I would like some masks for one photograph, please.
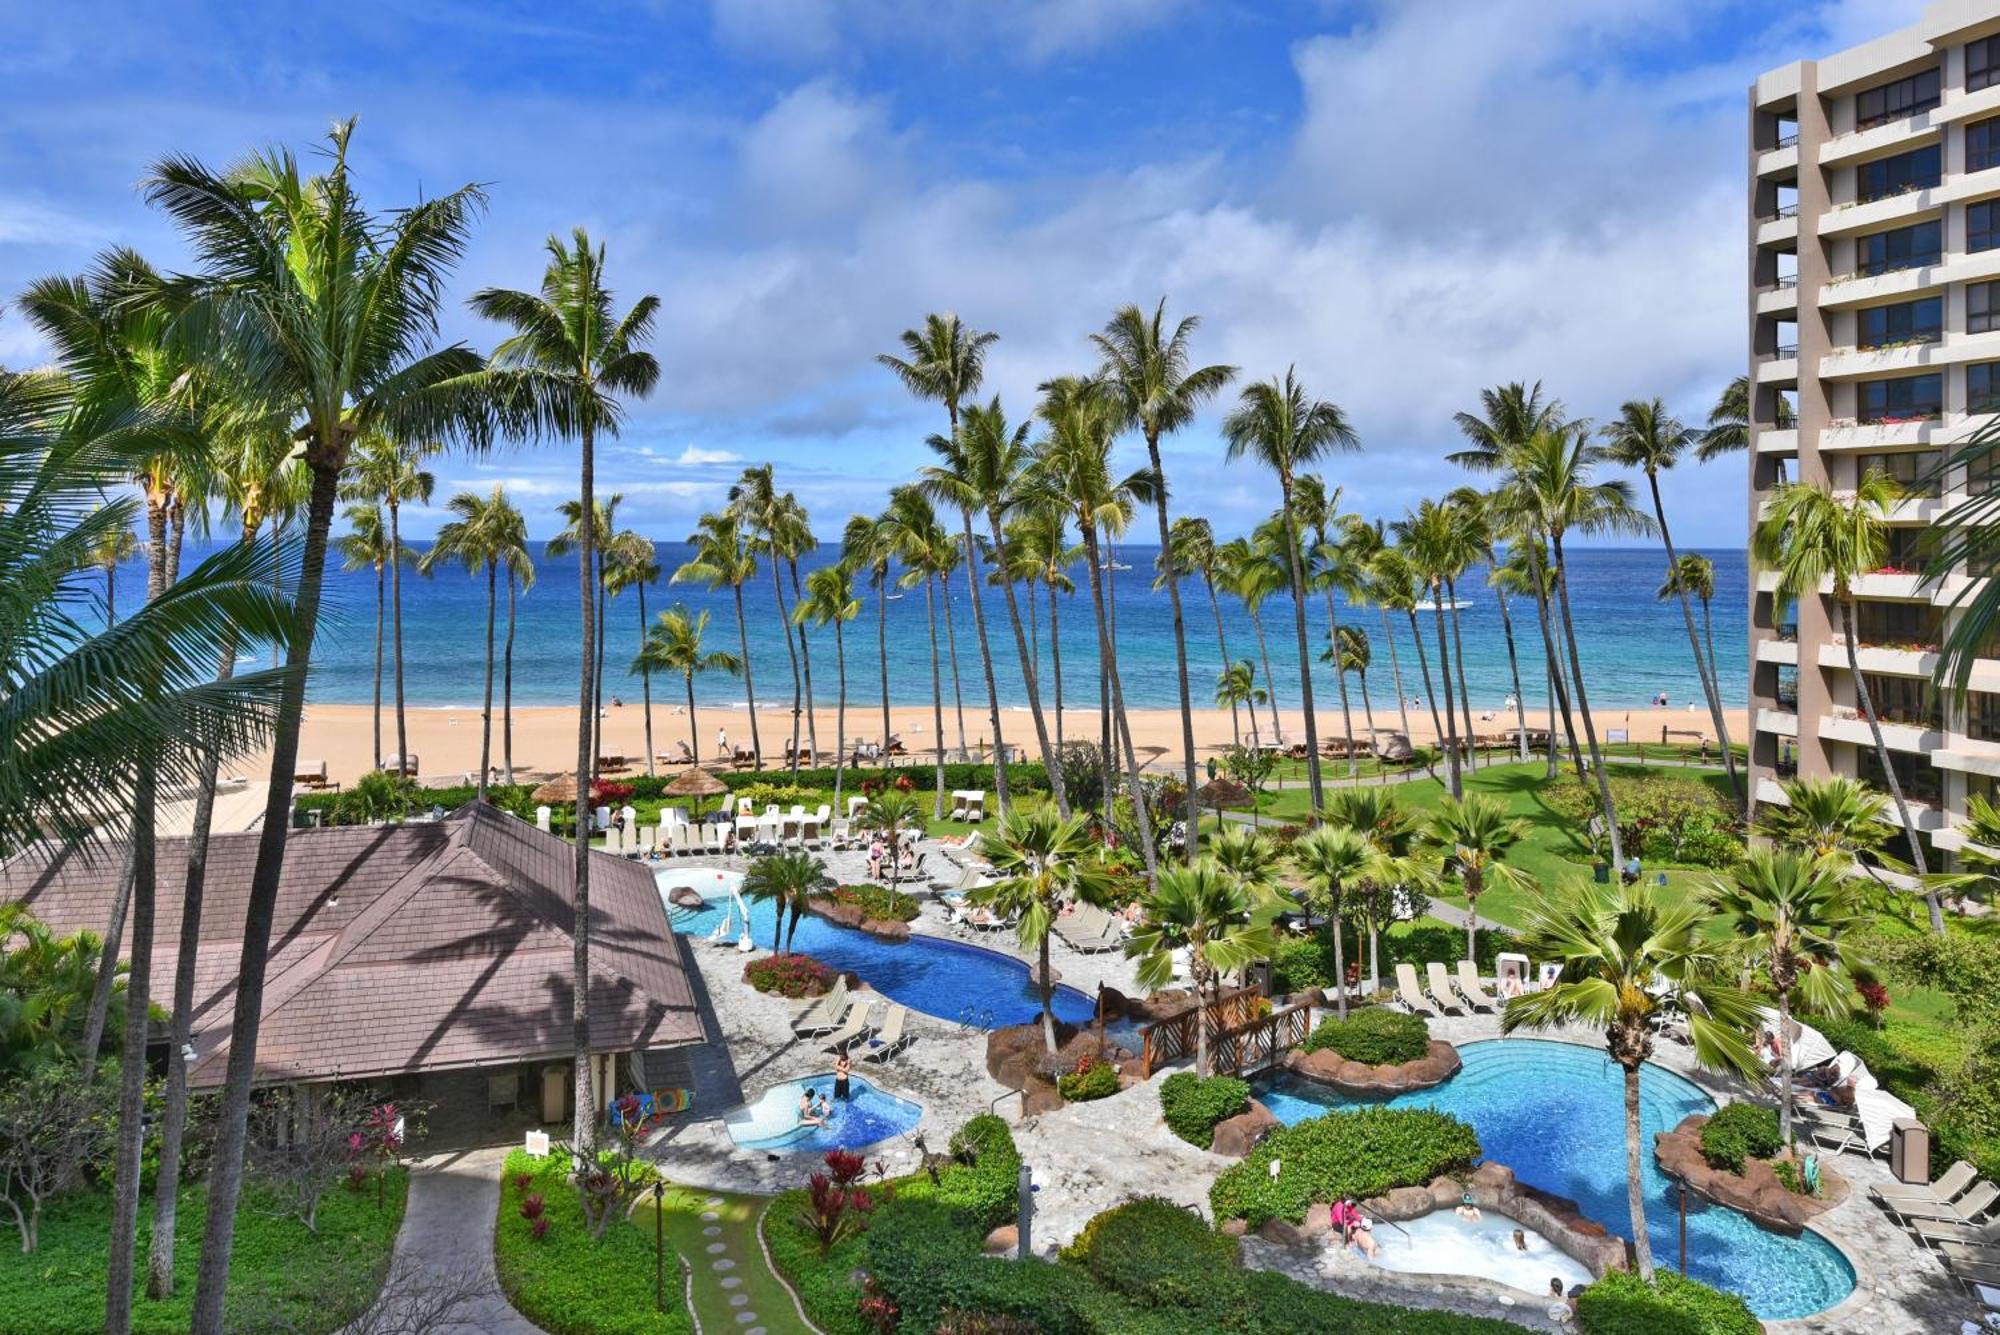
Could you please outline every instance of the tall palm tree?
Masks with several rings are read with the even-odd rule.
[[[1086,814],[1065,815],[1046,805],[1031,810],[1010,812],[1002,818],[996,838],[982,840],[982,851],[991,859],[994,882],[970,892],[967,898],[1018,921],[1017,933],[1022,949],[1035,952],[1038,963],[1034,977],[1041,1000],[1041,1023],[1047,1052],[1054,1055],[1059,1049],[1053,1002],[1055,983],[1049,944],[1056,918],[1065,903],[1103,903],[1111,893],[1111,875],[1101,859],[1101,846],[1089,829]]]
[[[1580,780],[1584,771],[1568,695],[1567,678],[1552,627],[1551,603],[1555,592],[1544,539],[1525,524],[1521,515],[1510,512],[1506,518],[1509,546],[1506,558],[1489,573],[1489,582],[1498,590],[1503,588],[1532,599],[1537,609],[1537,621],[1543,648],[1547,683],[1550,742],[1546,754],[1548,778],[1554,779],[1559,769],[1558,720]],[[1511,499],[1511,492],[1495,493],[1495,500]]]
[[[960,657],[957,653],[954,604],[951,590],[952,576],[965,565],[964,552],[957,538],[947,535],[947,541],[937,545],[931,550],[929,569],[935,579],[945,632],[945,660],[949,667],[957,741],[959,752],[966,752],[968,744],[963,703]],[[944,738],[940,732],[937,744],[942,748]]]
[[[1517,758],[1524,763],[1528,760],[1528,740],[1525,711],[1525,699],[1520,672],[1517,645],[1508,599],[1509,583],[1494,577],[1502,563],[1497,549],[1505,519],[1498,495],[1467,487],[1453,489],[1448,499],[1462,510],[1488,570],[1487,585],[1494,591],[1502,625],[1503,637],[1507,652],[1517,725]]]
[[[724,650],[705,650],[704,639],[711,615],[705,610],[695,615],[683,604],[677,603],[660,613],[646,632],[633,670],[670,672],[683,675],[686,694],[690,752],[699,763],[699,741],[694,684],[697,674],[713,670],[733,676],[743,672],[743,659]]]
[[[432,545],[420,564],[427,575],[443,562],[456,561],[475,577],[483,573],[486,578],[486,632],[480,763],[476,800],[485,801],[492,767],[493,702],[498,606],[498,574],[508,536],[499,509],[506,501],[498,485],[489,496],[464,491],[450,498],[446,510],[455,517],[441,526]]]
[[[1353,599],[1356,573],[1345,545],[1331,540],[1331,532],[1341,529],[1350,517],[1339,512],[1343,489],[1337,485],[1329,492],[1323,479],[1316,474],[1302,474],[1295,479],[1294,497],[1297,508],[1295,527],[1311,528],[1313,536],[1311,547],[1302,553],[1307,588],[1318,588],[1325,596],[1329,622],[1328,643],[1333,642],[1341,630],[1337,597]],[[1336,672],[1336,682],[1341,703],[1348,775],[1353,778],[1358,769],[1353,735],[1351,706],[1343,673]]]
[[[1125,955],[1138,959],[1137,979],[1150,990],[1159,990],[1172,980],[1176,954],[1184,950],[1197,999],[1197,1073],[1205,1077],[1210,1071],[1208,1014],[1220,975],[1242,969],[1273,952],[1277,944],[1270,925],[1252,922],[1258,899],[1250,887],[1206,857],[1189,866],[1161,869],[1157,886],[1143,897],[1144,922],[1127,937]]]
[[[1656,598],[1663,602],[1670,597],[1693,598],[1700,604],[1704,647],[1709,678],[1719,695],[1721,688],[1716,656],[1711,607],[1715,592],[1714,566],[1709,558],[1696,553],[1682,553],[1669,569],[1668,575],[1656,592]]]
[[[621,318],[614,313],[612,292],[604,284],[605,250],[578,227],[567,245],[553,235],[547,241],[548,262],[537,292],[490,288],[475,293],[472,310],[515,331],[494,350],[493,363],[527,378],[553,432],[577,438],[580,448],[579,513],[595,517],[599,504],[595,489],[595,446],[598,435],[616,436],[623,416],[622,396],[645,397],[659,380],[659,364],[644,347],[660,302],[652,294],[639,298]],[[575,1089],[574,1145],[587,1156],[594,1142],[596,1099],[592,1086],[589,1053],[589,840],[579,837],[575,844],[572,978],[572,1040]],[[600,614],[592,598],[597,536],[594,523],[580,524],[579,578],[581,649],[576,780],[576,830],[588,830],[596,721],[592,648],[601,645]]]
[[[1441,750],[1445,733],[1437,708],[1437,699],[1430,674],[1429,663],[1416,613],[1420,598],[1417,572],[1407,552],[1401,546],[1382,546],[1370,559],[1369,572],[1372,597],[1384,611],[1394,610],[1402,612],[1408,623],[1417,653],[1420,679],[1423,683],[1425,700],[1431,713],[1434,734]],[[1403,718],[1407,729],[1407,713]]]
[[[805,598],[794,611],[802,624],[832,625],[835,637],[837,678],[834,807],[839,810],[842,802],[844,773],[847,754],[845,724],[847,693],[843,625],[860,615],[861,605],[853,590],[852,569],[842,561],[813,572],[805,581]]]
[[[1336,629],[1328,646],[1321,654],[1321,660],[1334,666],[1341,676],[1353,671],[1358,675],[1366,725],[1372,739],[1376,732],[1367,684],[1367,672],[1372,663],[1372,652],[1370,640],[1366,630],[1358,626],[1341,626]]]
[[[1256,716],[1256,706],[1269,700],[1267,689],[1258,685],[1254,663],[1248,658],[1226,664],[1218,675],[1215,700],[1218,705],[1227,704],[1235,718],[1240,707],[1247,706],[1250,719],[1253,747],[1262,748]]]
[[[1502,1014],[1502,1033],[1579,1024],[1602,1030],[1610,1058],[1622,1068],[1629,1224],[1639,1278],[1652,1281],[1654,1266],[1642,1181],[1641,1070],[1653,1051],[1655,1030],[1661,1013],[1672,1008],[1686,1015],[1697,1065],[1754,1080],[1761,1068],[1748,1038],[1758,1021],[1754,999],[1744,991],[1713,982],[1724,960],[1704,929],[1713,911],[1707,896],[1699,892],[1670,904],[1643,880],[1632,885],[1584,883],[1569,886],[1531,905],[1520,947],[1536,959],[1557,962],[1561,971],[1551,987],[1510,999]]]
[[[502,656],[502,763],[505,783],[511,788],[515,782],[513,757],[512,704],[513,661],[517,618],[517,599],[533,588],[537,578],[536,564],[529,550],[525,518],[501,488],[496,488],[495,517],[498,558],[507,571],[507,627]]]
[[[1368,992],[1376,991],[1380,982],[1379,934],[1383,925],[1402,911],[1423,912],[1421,896],[1437,887],[1437,871],[1423,841],[1423,827],[1416,815],[1399,804],[1392,788],[1354,786],[1334,792],[1330,797],[1325,826],[1357,832],[1377,855],[1360,880],[1349,887],[1354,904],[1362,916],[1368,939]]]
[[[655,543],[632,530],[621,530],[613,535],[606,547],[606,594],[614,599],[628,587],[636,591],[640,638],[642,642],[650,624],[646,607],[646,588],[661,578]],[[639,659],[635,659],[642,685],[642,710],[646,766],[649,776],[657,773],[653,737],[650,686],[650,668]]]
[[[1436,646],[1444,695],[1443,730],[1440,739],[1446,753],[1450,795],[1462,797],[1461,744],[1454,698],[1451,648],[1447,638],[1446,604],[1452,601],[1448,586],[1470,562],[1473,550],[1455,507],[1426,498],[1394,526],[1398,539],[1398,552],[1429,593],[1435,620]]]
[[[376,588],[373,697],[373,769],[383,768],[382,723],[386,605],[386,568],[392,563],[407,560],[411,554],[408,549],[391,546],[388,528],[379,505],[370,503],[349,505],[343,514],[350,531],[333,542],[346,570],[374,569]]]
[[[594,642],[586,646],[590,693],[591,753],[594,774],[596,757],[602,754],[603,694],[607,633],[607,609],[616,511],[624,497],[617,493],[587,506],[581,499],[564,500],[556,508],[565,521],[564,527],[544,544],[545,555],[558,559],[577,552],[582,565],[588,568],[592,589]],[[594,522],[585,523],[585,514],[594,515]]]
[[[811,528],[808,514],[793,493],[787,492],[778,503],[772,539],[776,557],[781,555],[786,565],[795,613],[806,597],[800,577],[798,558],[817,549],[818,541]],[[807,736],[807,752],[817,764],[818,749],[809,639],[804,622],[798,622],[799,652],[804,685],[805,721]]]
[[[1836,497],[1828,487],[1798,482],[1781,487],[1768,503],[1767,515],[1752,532],[1752,559],[1777,573],[1776,598],[1797,601],[1820,595],[1822,584],[1830,585],[1838,635],[1843,643],[1860,713],[1868,724],[1876,755],[1911,853],[1911,863],[1920,882],[1928,875],[1921,840],[1892,763],[1858,658],[1853,580],[1885,564],[1888,538],[1886,512],[1902,497],[1899,488],[1881,470],[1869,469],[1850,498]],[[1946,930],[1937,889],[1925,883],[1924,892],[1932,930],[1941,936]]]
[[[1040,585],[1047,595],[1053,694],[1054,745],[1059,752],[1064,742],[1062,665],[1058,595],[1073,595],[1077,589],[1069,571],[1081,553],[1081,546],[1071,546],[1067,540],[1067,509],[1033,493],[1032,487],[1024,483],[1019,516],[1010,527],[1029,586],[1031,653],[1039,666],[1039,646],[1033,643],[1035,631],[1034,610],[1035,585]]]
[[[1031,419],[1010,426],[996,396],[988,405],[965,408],[957,435],[949,439],[934,435],[927,442],[940,461],[921,470],[924,486],[934,497],[958,506],[964,521],[964,551],[980,651],[986,678],[997,755],[1003,756],[995,674],[977,582],[977,554],[972,523],[973,510],[982,510],[988,520],[988,537],[997,549],[1004,541],[1004,516],[1020,502],[1021,474],[1027,463]],[[1003,590],[1040,753],[1058,811],[1066,817],[1069,805],[1041,703],[1036,660],[1030,653],[1013,583],[1003,582]],[[1004,764],[996,760],[996,792],[1003,809],[1007,799]]]
[[[1295,484],[1303,468],[1335,452],[1359,449],[1358,439],[1342,409],[1328,401],[1311,399],[1292,368],[1282,377],[1247,386],[1222,426],[1229,460],[1250,455],[1276,475],[1281,493],[1280,515],[1293,602],[1305,735],[1307,775],[1312,809],[1317,814],[1324,806],[1311,675],[1311,653],[1306,625],[1307,583],[1295,510]],[[1343,686],[1341,692],[1350,755],[1352,750],[1352,729]]]
[[[886,649],[886,610],[889,567],[896,552],[886,517],[856,514],[849,518],[843,532],[843,558],[855,571],[866,569],[877,607],[878,668],[883,745],[886,749],[891,730],[888,663]]]
[[[733,597],[739,634],[740,658],[755,767],[762,769],[761,749],[753,675],[742,589],[757,571],[757,558],[744,539],[740,518],[733,509],[701,516],[697,529],[685,541],[695,549],[692,558],[673,571],[669,583],[700,582],[712,591],[728,587]]]
[[[1697,632],[1688,590],[1675,579],[1680,559],[1674,547],[1659,484],[1660,471],[1673,468],[1683,455],[1697,449],[1702,434],[1669,414],[1660,399],[1625,401],[1616,419],[1602,427],[1606,459],[1618,465],[1641,470],[1646,477],[1667,562],[1668,581],[1677,594],[1690,647],[1732,787],[1740,805],[1746,801],[1746,792],[1736,765],[1717,682],[1712,675]]]
[[[1698,462],[1707,463],[1725,454],[1746,450],[1749,445],[1750,413],[1750,389],[1748,376],[1738,376],[1725,387],[1708,416],[1697,454]],[[1793,414],[1785,399],[1779,395],[1776,407],[1775,424],[1778,429],[1790,429],[1794,424]]]
[[[921,583],[925,593],[933,689],[934,769],[933,820],[944,818],[944,729],[936,602],[938,572],[953,544],[937,518],[927,494],[913,483],[891,490],[888,507],[880,520],[880,537],[906,571],[899,582],[906,589]],[[883,748],[886,756],[891,735],[885,731]]]
[[[1323,825],[1309,832],[1294,848],[1294,861],[1306,882],[1308,903],[1327,920],[1334,946],[1336,1014],[1346,1019],[1349,986],[1344,951],[1344,924],[1350,896],[1364,882],[1393,874],[1384,865],[1380,852],[1360,832],[1345,826]]]
[[[346,155],[353,123],[334,127],[325,171],[308,179],[288,151],[261,152],[222,174],[184,156],[157,163],[144,182],[145,197],[172,216],[196,262],[197,272],[164,280],[157,299],[174,314],[177,333],[200,356],[238,369],[248,399],[285,406],[312,479],[298,587],[298,633],[282,640],[293,672],[281,704],[257,861],[247,899],[225,1084],[211,1170],[208,1214],[191,1326],[200,1335],[221,1330],[272,924],[289,825],[306,670],[317,625],[328,533],[352,442],[378,432],[402,439],[479,444],[490,438],[496,421],[524,430],[539,424],[532,402],[522,395],[495,396],[508,385],[464,346],[434,347],[442,290],[485,197],[468,185],[381,218],[365,212],[353,189]]]
[[[1183,516],[1174,520],[1170,528],[1168,556],[1174,578],[1201,577],[1209,599],[1218,642],[1219,660],[1225,671],[1233,661],[1229,652],[1218,596],[1217,581],[1219,563],[1217,542],[1210,522],[1201,516]],[[1231,703],[1232,743],[1241,745],[1241,717],[1236,704]]]
[[[1167,486],[1160,446],[1161,438],[1190,424],[1202,403],[1220,393],[1234,376],[1237,368],[1221,364],[1193,367],[1190,344],[1200,317],[1185,316],[1168,331],[1164,316],[1166,300],[1163,296],[1150,316],[1133,304],[1118,309],[1101,332],[1090,337],[1102,360],[1095,380],[1116,405],[1123,425],[1137,427],[1146,440],[1158,528],[1158,563],[1166,581],[1172,617],[1182,728],[1187,830],[1198,829],[1195,750],[1185,630],[1177,577],[1173,574],[1170,556],[1172,548]],[[1186,845],[1189,858],[1193,858],[1195,840],[1190,836]]]
[[[1352,590],[1349,596],[1358,604],[1375,606],[1380,617],[1384,641],[1388,648],[1402,731],[1406,737],[1410,734],[1406,693],[1400,669],[1400,659],[1385,597],[1393,598],[1395,590],[1384,587],[1377,558],[1386,547],[1383,524],[1379,520],[1371,523],[1356,516],[1347,516],[1339,542],[1344,549],[1343,564],[1351,570]]]
[[[118,568],[138,555],[139,546],[136,534],[131,528],[123,528],[106,535],[104,542],[91,553],[91,562],[104,571],[105,620],[107,625],[116,623],[116,576]]]
[[[400,508],[405,504],[428,505],[435,488],[435,475],[423,466],[425,460],[442,451],[438,443],[405,441],[377,431],[356,441],[350,479],[341,492],[345,498],[360,502],[380,501],[387,514],[391,546],[400,547]],[[408,759],[400,563],[390,564],[390,611],[397,751],[407,769]]]
[[[1217,549],[1218,563],[1226,589],[1242,601],[1251,620],[1267,687],[1267,700],[1275,742],[1283,741],[1276,681],[1271,669],[1269,652],[1260,612],[1262,602],[1272,594],[1287,586],[1283,566],[1282,539],[1275,540],[1267,523],[1250,538],[1231,539]]]
[[[1794,1107],[1794,1072],[1790,1054],[1792,1013],[1845,1015],[1855,1009],[1856,994],[1841,936],[1869,927],[1873,921],[1862,905],[1846,859],[1837,853],[1814,858],[1783,849],[1754,849],[1710,890],[1714,910],[1748,959],[1756,961],[1776,1000],[1782,1093],[1780,1103],[1781,1137],[1791,1143]]]
[[[794,640],[790,612],[785,599],[780,569],[791,528],[784,497],[776,489],[773,464],[747,467],[728,493],[729,504],[739,517],[751,554],[765,556],[770,570],[776,612],[790,662],[794,687],[789,771],[795,776],[799,767],[798,750],[803,693],[798,643]]]
[[[1506,860],[1528,838],[1525,824],[1509,817],[1501,801],[1474,793],[1462,799],[1447,796],[1430,816],[1425,836],[1442,854],[1449,869],[1455,870],[1468,904],[1466,924],[1466,958],[1476,960],[1477,905],[1480,895],[1493,886],[1523,890],[1533,887],[1532,877]]]
[[[1509,455],[1508,510],[1519,515],[1528,529],[1547,541],[1551,560],[1550,575],[1560,611],[1573,689],[1597,784],[1614,865],[1624,861],[1615,808],[1589,703],[1569,596],[1564,541],[1571,534],[1623,533],[1637,535],[1649,533],[1652,523],[1630,505],[1630,488],[1620,480],[1597,482],[1593,473],[1602,453],[1587,442],[1587,423],[1577,423],[1565,429],[1538,433]]]

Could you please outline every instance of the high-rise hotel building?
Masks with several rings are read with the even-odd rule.
[[[2000,647],[1975,667],[1964,705],[1945,703],[1930,684],[1953,599],[1966,577],[1925,585],[1916,540],[1955,501],[2000,485],[1990,472],[1934,471],[1945,452],[2000,410],[2000,0],[1936,0],[1916,24],[1824,59],[1796,62],[1761,75],[1751,90],[1749,154],[1751,521],[1754,525],[1776,485],[1796,479],[1848,490],[1871,468],[1885,471],[1909,492],[1892,514],[1893,537],[1885,567],[1858,580],[1857,652],[1895,770],[1921,829],[1939,854],[1954,850],[1970,794],[1992,796],[2000,776]],[[1751,618],[1751,775],[1758,801],[1782,800],[1779,778],[1849,774],[1882,786],[1881,767],[1857,703],[1831,600],[1823,595],[1780,606],[1768,573],[1753,579]]]

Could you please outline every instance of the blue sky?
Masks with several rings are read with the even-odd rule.
[[[1121,303],[1157,301],[1204,317],[1196,354],[1263,379],[1294,363],[1311,390],[1347,408],[1365,448],[1327,471],[1363,513],[1389,516],[1462,480],[1441,458],[1456,442],[1449,416],[1499,380],[1540,378],[1578,414],[1605,417],[1625,398],[1657,395],[1694,420],[1743,361],[1743,89],[1762,68],[1840,48],[1916,18],[1917,0],[1769,4],[1687,0],[1443,0],[1254,4],[1228,0],[653,0],[649,3],[37,4],[0,0],[0,301],[34,277],[81,268],[99,246],[132,243],[167,266],[180,260],[175,238],[132,188],[152,160],[179,151],[221,163],[271,142],[307,151],[335,117],[360,116],[355,155],[366,197],[379,208],[476,180],[492,194],[453,296],[490,284],[533,286],[545,235],[582,224],[606,241],[620,291],[659,293],[662,384],[605,452],[599,482],[626,492],[628,522],[660,538],[681,537],[746,462],[774,461],[828,536],[921,464],[942,411],[910,400],[871,359],[927,311],[948,309],[999,334],[987,387],[1024,414],[1039,380],[1091,366],[1084,339]],[[1276,486],[1248,465],[1224,463],[1215,425],[1227,399],[1168,447],[1176,502],[1238,532],[1272,508]],[[574,483],[574,449],[556,446],[440,462],[442,491],[508,481],[540,534]],[[1677,537],[1696,546],[1743,542],[1744,470],[1732,462],[1671,479]],[[0,316],[0,361],[27,365],[44,355],[23,321]],[[447,334],[485,347],[495,335],[454,304]]]

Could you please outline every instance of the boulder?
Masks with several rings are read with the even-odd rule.
[[[860,927],[866,914],[859,904],[842,903],[829,899],[815,899],[809,901],[811,909],[821,917],[838,925],[853,928]]]
[[[1012,1255],[1018,1250],[1018,1229],[1016,1225],[1009,1224],[994,1228],[986,1237],[983,1244],[983,1251],[990,1255]]]
[[[707,907],[707,902],[703,896],[688,886],[678,886],[669,891],[668,898],[672,905],[679,907],[699,910]]]
[[[894,919],[865,918],[859,924],[861,930],[880,939],[900,941],[906,941],[912,932],[909,923]]]
[[[1131,1010],[1132,1002],[1118,989],[1105,987],[1100,990],[1102,1012],[1106,1020],[1115,1020],[1126,1016]]]
[[[1434,1205],[1430,1189],[1418,1187],[1399,1187],[1391,1190],[1383,1196],[1374,1198],[1367,1202],[1368,1208],[1383,1219],[1398,1221],[1413,1219],[1431,1213]]]
[[[1224,1220],[1219,1228],[1219,1232],[1226,1236],[1239,1238],[1247,1234],[1248,1230],[1247,1220],[1239,1217]]]
[[[1326,1049],[1309,1053],[1295,1050],[1287,1054],[1284,1066],[1295,1074],[1350,1095],[1364,1097],[1427,1089],[1443,1083],[1457,1073],[1462,1064],[1453,1044],[1433,1039],[1425,1056],[1406,1063],[1369,1066],[1352,1061]]]
[[[1252,1100],[1249,1111],[1218,1123],[1215,1128],[1211,1148],[1215,1153],[1232,1158],[1243,1158],[1282,1123],[1260,1102]]]
[[[1332,1231],[1331,1205],[1324,1203],[1313,1203],[1308,1209],[1302,1226],[1307,1235],[1318,1235]]]
[[[1269,1242],[1287,1246],[1300,1246],[1309,1241],[1310,1236],[1302,1226],[1282,1219],[1272,1219],[1265,1222],[1257,1231],[1259,1237]]]

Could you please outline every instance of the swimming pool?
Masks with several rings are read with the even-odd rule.
[[[880,1090],[858,1074],[851,1077],[849,1101],[832,1100],[833,1076],[830,1072],[785,1082],[767,1089],[758,1099],[724,1119],[732,1139],[740,1148],[781,1153],[820,1153],[833,1149],[861,1150],[907,1132],[915,1127],[922,1116],[921,1106]],[[822,1127],[801,1125],[798,1108],[802,1093],[809,1088],[827,1099],[834,1110],[832,1120]]]
[[[966,943],[918,933],[903,941],[889,941],[809,915],[799,922],[793,948],[838,970],[854,973],[883,995],[932,1017],[990,1028],[1030,1023],[1040,1015],[1039,991],[1031,984],[1028,964],[1014,957]],[[742,925],[730,898],[743,879],[740,873],[715,868],[666,865],[655,871],[662,898],[679,885],[692,888],[709,902],[699,911],[666,904],[670,923],[676,933],[705,939],[729,912],[735,919],[732,932],[740,932]],[[1054,1001],[1057,1018],[1081,1025],[1095,1018],[1095,1000],[1075,988],[1057,984]],[[759,949],[769,949],[775,928],[777,905],[769,902],[750,905],[752,937]]]
[[[1589,1269],[1550,1243],[1544,1236],[1497,1212],[1485,1213],[1477,1223],[1463,1220],[1450,1210],[1439,1210],[1420,1218],[1399,1223],[1377,1223],[1371,1231],[1379,1249],[1371,1264],[1404,1273],[1476,1275],[1536,1296],[1549,1298],[1549,1280],[1560,1279],[1565,1292],[1574,1284],[1589,1284],[1594,1278]],[[1525,1250],[1515,1244],[1512,1233],[1522,1231]]]
[[[1586,1216],[1623,1237],[1631,1237],[1625,1182],[1622,1072],[1599,1049],[1549,1040],[1501,1039],[1460,1045],[1463,1070],[1440,1086],[1387,1099],[1389,1106],[1434,1108],[1457,1115],[1476,1128],[1486,1157],[1505,1164],[1531,1185],[1574,1199]],[[1688,1208],[1688,1269],[1691,1276],[1742,1295],[1761,1319],[1804,1317],[1840,1302],[1855,1286],[1854,1270],[1836,1247],[1810,1230],[1795,1239],[1765,1230],[1740,1213],[1690,1197]],[[1679,1265],[1677,1196],[1652,1154],[1652,1137],[1693,1113],[1712,1112],[1716,1104],[1698,1085],[1651,1063],[1641,1071],[1642,1167],[1648,1229],[1656,1261],[1662,1267]],[[1287,1075],[1267,1083],[1258,1096],[1282,1122],[1290,1124],[1360,1102]]]

